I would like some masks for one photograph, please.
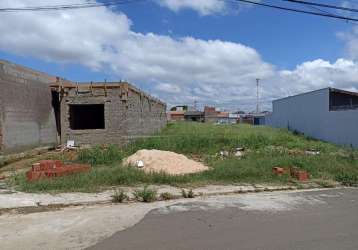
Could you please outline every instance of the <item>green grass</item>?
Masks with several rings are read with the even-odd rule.
[[[122,151],[118,146],[114,145],[110,145],[108,146],[96,146],[92,148],[86,149],[81,150],[78,155],[78,161],[83,163],[87,163],[93,165],[106,164],[110,164],[114,162],[117,162],[123,159],[123,156]]]
[[[96,191],[113,186],[122,185],[133,185],[166,184],[183,187],[207,184],[275,183],[287,183],[291,181],[290,177],[286,175],[279,177],[272,174],[272,166],[295,166],[308,171],[313,179],[338,181],[348,185],[358,184],[358,151],[350,148],[341,147],[295,134],[283,129],[276,129],[260,126],[238,125],[219,125],[195,123],[176,123],[169,125],[158,134],[153,137],[137,140],[121,150],[115,146],[102,147],[100,146],[83,150],[79,153],[78,161],[92,164],[93,168],[91,172],[83,174],[78,174],[55,179],[29,183],[22,174],[17,175],[11,179],[11,183],[21,190],[34,192],[84,191],[89,192]],[[179,176],[170,176],[164,173],[147,174],[138,169],[121,166],[121,160],[140,149],[154,149],[167,150],[185,154],[190,157],[200,158],[209,166],[210,170],[195,174]],[[245,147],[245,156],[241,159],[230,157],[222,160],[216,154],[221,150],[232,150],[238,147]],[[312,156],[304,154],[307,149],[312,149],[320,151],[319,155]]]

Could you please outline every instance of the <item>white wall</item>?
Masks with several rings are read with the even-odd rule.
[[[329,111],[329,88],[319,90],[295,96],[285,98],[273,101],[273,114],[267,118],[267,124],[274,127],[285,128],[290,128],[290,130],[296,130],[308,136],[338,144],[352,145],[358,148],[358,110]]]

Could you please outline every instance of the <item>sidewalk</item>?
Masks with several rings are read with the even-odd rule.
[[[113,194],[117,188],[98,193],[61,193],[57,194],[39,193],[28,193],[11,191],[3,188],[0,192],[0,209],[8,209],[32,207],[49,206],[89,205],[111,203]],[[299,189],[295,186],[283,186],[261,185],[242,185],[238,186],[232,185],[210,185],[202,187],[194,188],[193,189],[195,196],[202,196],[223,195],[239,193],[260,192],[267,191],[267,192],[287,190],[294,190]],[[168,192],[172,195],[174,199],[178,198],[182,198],[182,189],[180,188],[169,186],[148,186],[151,188],[157,190],[158,196],[162,193]],[[121,189],[125,191],[129,197],[129,202],[134,201],[133,190],[143,188],[141,187],[122,187]],[[303,186],[304,189],[320,188],[317,184],[310,183]]]

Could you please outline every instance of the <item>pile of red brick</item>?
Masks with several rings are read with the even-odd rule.
[[[286,167],[288,168],[282,167],[276,167],[272,168],[272,170],[276,175],[280,176],[287,173],[292,177],[295,178],[300,181],[306,181],[309,179],[309,175],[307,171],[298,169],[294,167]]]
[[[44,178],[48,178],[57,177],[83,172],[87,172],[91,169],[90,165],[84,164],[63,164],[61,161],[57,160],[43,160],[38,163],[36,163],[32,165],[32,169],[26,172],[26,176],[28,181],[35,181]]]

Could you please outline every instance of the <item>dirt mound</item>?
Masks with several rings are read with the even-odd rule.
[[[174,175],[186,174],[200,172],[208,169],[208,167],[199,162],[189,159],[183,155],[168,151],[154,150],[139,150],[134,154],[123,160],[124,165],[138,167],[138,162],[142,161],[143,165],[142,169],[147,172],[158,172],[163,171],[169,174]]]

